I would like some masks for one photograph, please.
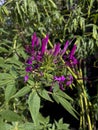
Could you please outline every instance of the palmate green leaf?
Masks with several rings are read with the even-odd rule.
[[[7,73],[0,73],[0,84],[1,88],[3,85],[14,84],[15,83],[15,79],[11,74]]]
[[[13,126],[9,124],[2,121],[0,121],[0,130],[12,130],[12,128]]]
[[[53,92],[52,96],[55,101],[59,104],[60,103],[69,113],[77,119],[77,117],[75,113],[76,113],[75,109],[72,107],[71,103],[66,100],[66,98],[58,94],[58,92],[54,93]]]
[[[3,39],[2,41],[2,45],[7,46],[5,47],[11,48],[11,46],[13,42],[11,40],[7,39]]]
[[[55,101],[59,104],[59,100],[57,95],[56,94],[59,90],[59,86],[56,82],[55,84],[55,87],[54,87],[52,96]]]
[[[15,95],[12,96],[12,98],[16,98],[21,97],[25,95],[29,92],[30,92],[31,88],[28,86],[26,86],[24,87],[18,91]]]
[[[0,122],[0,130],[6,130],[6,126],[4,122]]]
[[[16,113],[10,110],[4,110],[0,112],[0,114],[1,118],[8,121],[13,121],[11,122],[15,121],[19,121],[22,120],[22,117],[21,117]]]
[[[44,125],[48,124],[50,120],[50,117],[49,116],[45,117],[43,117],[41,113],[39,113],[38,118],[40,123]]]
[[[0,73],[0,80],[12,79],[13,78],[12,75],[11,75],[8,73]]]
[[[24,64],[17,59],[20,58],[16,55],[12,56],[14,57],[9,58],[6,60],[6,64],[14,64],[20,67]]]
[[[92,7],[93,7],[94,0],[90,0],[90,3],[88,7],[88,17],[90,15]]]
[[[58,96],[54,94],[52,94],[53,99],[59,104],[60,103],[59,100]]]
[[[55,8],[57,8],[57,5],[51,0],[48,1],[52,4],[52,6]]]
[[[98,38],[97,26],[95,25],[93,25],[93,38],[97,40]]]
[[[4,86],[5,85],[14,83],[14,80],[12,79],[7,79],[5,80],[1,80],[0,83],[0,87]]]
[[[24,4],[24,10],[27,15],[27,1],[25,0],[23,0]]]
[[[37,12],[38,14],[38,11],[37,6],[35,1],[29,0],[28,1],[28,12],[30,17],[32,18],[33,15],[34,17],[34,13]]]
[[[3,5],[2,8],[3,11],[8,17],[9,13],[9,12],[6,6]]]
[[[70,101],[73,101],[73,99],[68,95],[64,92],[59,89],[57,94],[63,98],[64,98]]]
[[[9,102],[9,101],[11,97],[12,96],[13,96],[16,91],[16,89],[15,84],[8,84],[5,90],[5,101],[8,102]]]
[[[59,97],[58,96],[60,104],[73,116],[77,119],[78,119],[75,113],[76,111],[75,110],[69,102],[63,98]]]
[[[53,102],[54,101],[50,98],[49,93],[49,92],[44,89],[44,90],[41,91],[40,89],[40,93],[39,93],[41,97],[45,99],[46,100]]]
[[[19,15],[22,21],[22,11],[21,13],[19,2],[16,2],[16,8]]]
[[[80,26],[83,31],[85,31],[85,18],[81,17],[80,18],[80,19],[79,23],[80,21]]]
[[[0,59],[0,65],[4,64],[4,60],[1,56]]]
[[[0,53],[4,52],[8,52],[8,50],[6,48],[2,47],[0,47]]]
[[[27,58],[27,54],[25,52],[23,47],[19,47],[18,51],[19,55],[21,55],[25,60]]]
[[[43,126],[39,125],[35,126],[37,125],[34,125],[34,123],[27,122],[27,123],[22,124],[18,126],[18,130],[43,130]]]
[[[31,116],[33,120],[35,125],[38,125],[38,121],[39,123],[38,118],[38,117],[40,106],[40,98],[36,91],[33,91],[30,95],[28,101],[29,108],[31,115]]]
[[[65,123],[63,123],[63,119],[62,118],[57,122],[56,120],[55,123],[58,130],[69,130],[69,124]]]

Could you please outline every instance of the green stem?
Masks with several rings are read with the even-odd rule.
[[[83,95],[85,107],[86,114],[87,118],[88,126],[89,130],[92,130],[91,119],[90,120],[89,109],[89,102],[87,98],[87,94],[85,88],[83,84],[84,84],[82,79],[81,86]],[[81,77],[83,77],[82,70],[80,68],[80,73]]]
[[[81,108],[80,119],[80,130],[84,127],[82,127],[83,121],[83,115],[84,113],[83,109],[84,111],[83,106],[83,102],[81,94],[80,97],[80,104]]]
[[[92,130],[91,119],[90,120],[89,110],[89,106],[86,93],[84,86],[82,84],[83,93],[85,106],[86,111],[85,109],[87,117],[88,125],[89,130]]]
[[[88,128],[89,128],[89,130],[92,130],[91,119],[90,119],[90,115],[89,115],[89,104],[87,99],[87,96],[84,85],[83,85],[84,83],[83,83],[83,80],[77,80],[78,77],[77,76],[70,67],[67,67],[68,70],[69,70],[69,72],[71,72],[72,75],[73,75],[74,78],[75,78],[79,86],[81,86],[82,90],[81,94],[83,94],[83,97],[84,97],[84,104],[86,105],[84,106],[85,108],[84,107],[82,111],[84,111],[84,110],[86,111],[87,121],[88,122]],[[82,70],[81,69],[79,70],[79,74],[81,77],[83,77]],[[61,57],[61,60],[65,64],[65,61],[62,59],[62,57]],[[84,119],[85,119],[85,115],[83,115],[83,120],[82,120],[84,122]],[[83,105],[83,103],[82,104]],[[82,106],[83,107],[83,106]],[[85,109],[86,109],[86,110]],[[84,123],[83,123],[84,124]]]
[[[83,129],[85,130],[85,119],[84,112],[85,114],[84,110],[83,97],[81,93],[80,97],[80,101],[81,109],[80,122],[80,130]]]

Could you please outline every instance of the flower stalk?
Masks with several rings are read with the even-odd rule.
[[[69,41],[66,42],[63,49],[60,48],[60,44],[58,43],[53,46],[51,42],[49,40],[49,36],[42,33],[45,37],[42,41],[41,45],[40,47],[39,41],[36,35],[36,33],[34,33],[34,35],[32,37],[32,45],[26,47],[26,51],[29,55],[29,57],[26,61],[27,67],[26,66],[26,71],[25,82],[27,82],[29,78],[29,74],[33,75],[33,77],[36,81],[36,83],[38,78],[38,82],[43,80],[42,78],[43,76],[44,80],[49,81],[49,80],[52,82],[48,82],[52,85],[50,85],[51,91],[53,90],[55,82],[58,83],[59,87],[62,91],[65,91],[65,88],[73,83],[73,77],[76,81],[78,86],[80,86],[79,94],[81,111],[80,118],[80,129],[86,130],[88,128],[88,130],[92,130],[92,126],[91,121],[89,104],[90,104],[87,93],[86,92],[85,84],[84,83],[83,76],[81,68],[81,66],[78,70],[77,67],[78,62],[74,55],[76,50],[76,46],[75,43],[69,54],[67,53],[67,49],[69,45]],[[58,73],[56,72],[57,70],[57,68],[63,67],[61,66],[64,66],[64,70],[68,70],[68,74],[63,74],[63,70],[62,73],[60,68],[60,71],[58,68]],[[48,49],[47,44],[48,46],[48,42],[52,49]],[[79,76],[83,78],[81,79],[80,81]],[[77,72],[76,74],[76,70],[77,68]],[[37,72],[38,74],[35,73]],[[88,127],[87,126],[88,123]]]

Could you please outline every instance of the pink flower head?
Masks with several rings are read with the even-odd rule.
[[[62,57],[64,55],[69,45],[69,41],[66,41],[65,46],[64,44],[64,49],[62,51]]]
[[[56,56],[57,56],[60,51],[60,43],[56,44],[54,46],[54,51],[53,55]]]
[[[60,82],[61,81],[65,81],[65,77],[64,76],[60,76],[60,77],[55,76],[54,79],[55,81],[59,81]]]
[[[71,61],[71,64],[75,65],[79,62],[77,60],[74,56],[70,58],[73,58],[69,60]]]
[[[42,38],[42,42],[41,53],[44,54],[45,50],[46,52],[47,46],[47,45],[49,37],[47,34],[46,36],[43,40]]]
[[[75,44],[70,52],[69,56],[70,58],[71,60],[75,52],[77,47],[76,44]]]
[[[35,32],[32,37],[32,47],[34,47],[34,45],[37,39],[36,34]]]

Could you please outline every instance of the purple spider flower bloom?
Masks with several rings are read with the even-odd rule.
[[[69,67],[73,67],[72,66],[77,64],[78,62],[76,58],[75,59],[74,54],[76,49],[76,45],[74,45],[71,51],[68,56],[64,55],[63,58],[65,61],[66,65],[68,65]]]
[[[72,59],[70,59],[73,65],[75,65],[79,62],[77,60],[73,55]]]
[[[64,49],[62,51],[62,57],[64,55],[69,45],[69,41],[67,41],[64,46]]]
[[[24,80],[26,83],[28,81],[29,77],[28,75],[25,75]]]
[[[69,58],[71,62],[71,64],[76,65],[78,62],[76,58],[75,59],[74,54],[75,52],[77,47],[76,44],[75,44],[72,49],[69,55]]]
[[[69,56],[70,58],[71,60],[75,52],[77,47],[76,44],[75,44],[70,52]]]
[[[53,55],[56,56],[57,56],[60,51],[61,47],[60,49],[60,43],[56,44],[54,46],[54,51]]]
[[[68,81],[66,82],[66,86],[70,86],[72,84],[73,80],[73,76],[71,75],[68,76]]]
[[[56,76],[54,78],[55,81],[60,81],[61,78]]]
[[[58,82],[62,81],[61,82],[65,81],[65,77],[64,76],[60,76],[60,77],[55,76],[54,79],[56,81],[60,81]]]
[[[65,81],[65,77],[63,76],[61,76],[61,81]]]
[[[32,47],[34,47],[34,45],[37,39],[36,34],[35,32],[32,37]]]
[[[47,48],[47,45],[49,37],[48,34],[43,40],[42,38],[42,42],[41,53],[44,54],[44,52],[45,52]]]
[[[31,72],[32,70],[32,66],[27,66],[26,68],[26,72]]]

